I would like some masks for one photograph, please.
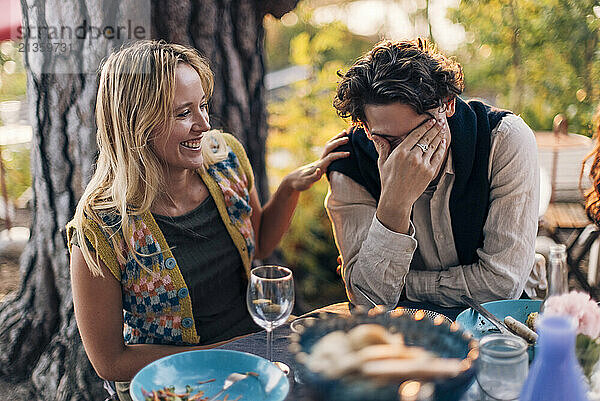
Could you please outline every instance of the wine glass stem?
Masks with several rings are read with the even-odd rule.
[[[267,359],[270,361],[272,361],[272,330],[271,328],[267,328],[266,330],[267,342]]]

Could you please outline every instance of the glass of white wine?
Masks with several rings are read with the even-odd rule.
[[[273,329],[285,323],[289,317],[292,311],[294,303],[294,287],[293,276],[291,270],[285,267],[273,265],[266,265],[257,267],[251,270],[250,280],[248,285],[247,294],[247,306],[251,316],[255,322],[266,330],[267,336],[267,359],[272,362],[272,333]]]

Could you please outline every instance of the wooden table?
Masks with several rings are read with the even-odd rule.
[[[564,229],[581,229],[587,226],[590,222],[590,221],[583,207],[580,203],[550,203],[544,215],[544,219],[547,223],[549,227]]]
[[[579,266],[584,257],[588,254],[593,244],[600,235],[600,230],[596,225],[591,223],[587,215],[583,206],[579,203],[550,203],[546,212],[543,217],[541,227],[547,229],[551,238],[557,243],[564,243],[567,249],[567,263],[569,271],[577,281],[582,288],[591,295],[594,299],[598,299],[599,292],[594,279],[591,283]],[[561,238],[557,235],[557,230],[571,230],[569,237],[565,240]]]

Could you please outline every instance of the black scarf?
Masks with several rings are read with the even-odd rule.
[[[463,265],[475,263],[478,259],[476,252],[483,244],[483,227],[488,214],[490,185],[488,178],[488,170],[491,136],[491,132],[510,111],[497,109],[476,100],[465,102],[456,97],[456,107],[454,115],[448,119],[451,136],[451,146],[455,176],[449,204],[454,240],[459,261]],[[359,128],[352,131],[349,135],[350,139],[348,143],[336,149],[336,151],[349,151],[350,157],[333,161],[326,172],[337,171],[349,177],[362,186],[378,201],[380,196],[381,186],[377,163],[378,155],[372,142],[367,137],[363,129]]]

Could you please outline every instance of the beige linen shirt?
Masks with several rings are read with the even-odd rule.
[[[338,249],[342,257],[342,275],[349,299],[355,304],[371,305],[354,287],[358,285],[380,304],[395,307],[405,286],[407,299],[412,301],[427,302],[446,307],[461,306],[460,295],[466,294],[480,302],[501,299],[519,298],[533,266],[539,202],[539,173],[536,142],[532,131],[520,117],[509,113],[491,133],[491,145],[488,169],[490,192],[488,215],[483,229],[484,239],[483,247],[477,250],[478,262],[470,265],[460,265],[455,247],[449,209],[449,200],[454,181],[454,171],[450,154],[437,186],[430,186],[414,204],[409,235],[393,232],[381,224],[376,217],[377,202],[366,189],[348,177],[338,172],[331,172],[329,190],[325,203],[333,228]]]

